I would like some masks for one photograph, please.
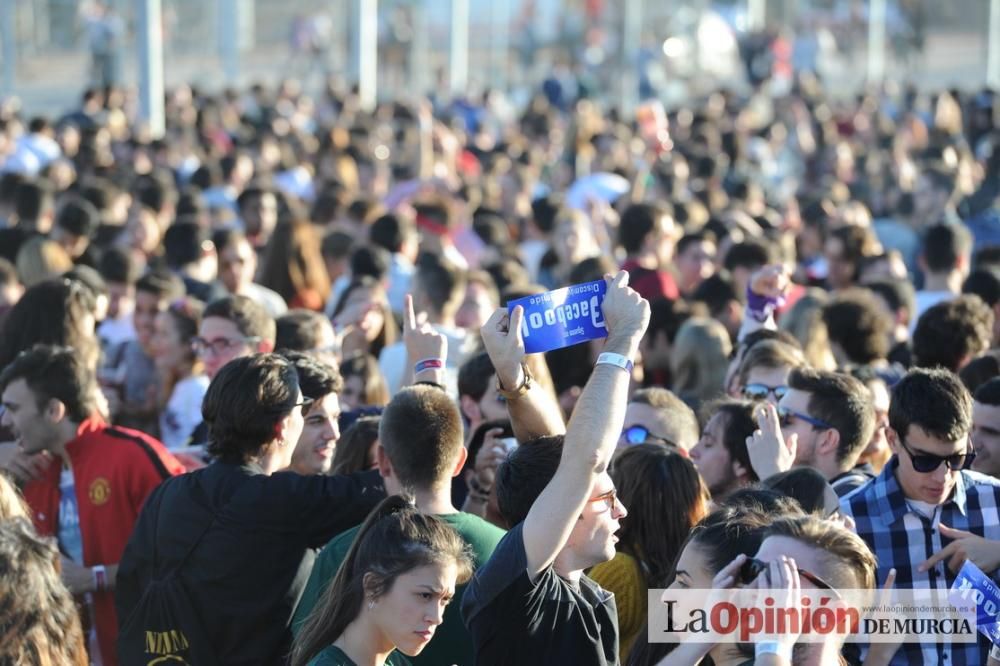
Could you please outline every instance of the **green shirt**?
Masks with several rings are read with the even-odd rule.
[[[342,650],[335,646],[330,645],[318,654],[309,662],[308,666],[358,666]],[[411,662],[394,650],[384,663],[384,666],[411,666]]]
[[[433,638],[419,655],[411,658],[413,666],[438,666],[442,664],[464,666],[474,664],[474,650],[471,638],[462,621],[459,602],[455,601],[446,607],[442,625],[438,627]],[[292,623],[293,634],[297,634],[344,560],[358,530],[354,528],[335,537],[318,555],[311,574],[294,615]],[[476,568],[488,559],[504,534],[503,530],[472,514],[460,512],[437,516],[454,528],[471,548]],[[455,599],[461,599],[465,585],[457,587]]]

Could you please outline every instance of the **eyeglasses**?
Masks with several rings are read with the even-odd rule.
[[[260,341],[260,337],[247,337],[235,339],[219,338],[208,340],[198,337],[191,339],[191,346],[196,354],[203,355],[210,351],[214,355],[219,355],[237,347],[256,344]]]
[[[764,571],[766,576],[769,569],[769,564],[761,560],[754,558],[748,558],[742,566],[738,575],[738,582],[744,585],[748,585],[754,582],[759,576]],[[839,592],[830,584],[815,574],[800,568],[795,569],[800,576],[810,582],[818,588],[828,590],[840,598]],[[769,576],[767,581],[770,583]]]
[[[638,424],[634,424],[625,428],[622,433],[622,437],[628,444],[635,445],[651,441],[664,443],[669,446],[677,448],[675,444],[667,438],[650,434],[652,433],[644,426]]]
[[[609,491],[588,500],[588,503],[604,502],[605,506],[604,511],[609,511],[613,510],[617,502],[617,493],[615,488]]]
[[[946,464],[949,470],[956,471],[968,469],[976,456],[975,451],[970,449],[962,453],[958,453],[947,456],[941,456],[924,453],[916,454],[908,448],[903,438],[899,438],[899,442],[910,458],[914,470],[920,473],[930,473],[936,471],[942,463]]]
[[[301,401],[298,402],[286,407],[282,406],[277,406],[267,409],[272,413],[277,412],[286,413],[290,412],[296,408],[302,408],[303,414],[308,411],[315,402],[313,399],[302,397]]]
[[[748,383],[743,388],[743,394],[745,398],[752,400],[765,400],[769,395],[773,395],[777,401],[787,394],[789,390],[788,385],[771,386],[761,383]]]
[[[806,414],[792,410],[780,405],[777,409],[781,427],[787,427],[791,425],[794,419],[799,419],[808,423],[815,428],[824,429],[834,429],[834,426],[822,420],[814,418]]]

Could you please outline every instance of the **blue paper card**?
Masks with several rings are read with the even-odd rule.
[[[966,560],[959,572],[957,577],[949,593],[949,601],[954,604],[974,602],[976,606],[976,617],[978,631],[988,637],[994,645],[1000,645],[1000,625],[997,620],[1000,615],[1000,586],[970,561]]]
[[[524,307],[524,317],[522,325],[522,333],[527,353],[539,353],[574,345],[608,335],[601,307],[608,287],[604,280],[591,281],[515,300],[508,303],[508,311],[512,312],[516,305]]]

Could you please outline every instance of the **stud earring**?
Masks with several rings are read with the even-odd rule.
[[[368,608],[369,610],[373,610],[376,602],[374,600],[370,600],[368,604]]]

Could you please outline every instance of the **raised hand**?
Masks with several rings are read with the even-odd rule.
[[[601,306],[607,327],[609,338],[614,337],[633,338],[637,341],[644,333],[649,323],[650,309],[649,302],[628,286],[629,274],[625,271],[620,271],[614,277],[606,276],[604,280],[608,282],[607,293]]]
[[[431,326],[422,312],[420,318],[414,313],[412,296],[408,294],[405,298],[403,322],[403,339],[407,354],[408,373],[417,362],[432,359],[439,359],[441,364],[416,374],[415,379],[433,381],[437,383],[442,383],[444,374],[443,364],[447,358],[448,350],[448,339]]]
[[[485,348],[503,387],[510,389],[520,386],[524,379],[522,365],[526,353],[522,333],[522,324],[524,313],[522,306],[516,306],[510,314],[503,308],[498,308],[480,329]]]
[[[772,264],[763,267],[753,273],[750,279],[750,288],[753,293],[770,298],[777,298],[785,296],[790,286],[790,275],[782,264]]]
[[[793,433],[786,442],[781,431],[779,418],[773,404],[763,403],[754,409],[758,427],[746,440],[747,451],[754,471],[761,480],[774,474],[789,470],[794,462],[797,449],[797,435]]]

